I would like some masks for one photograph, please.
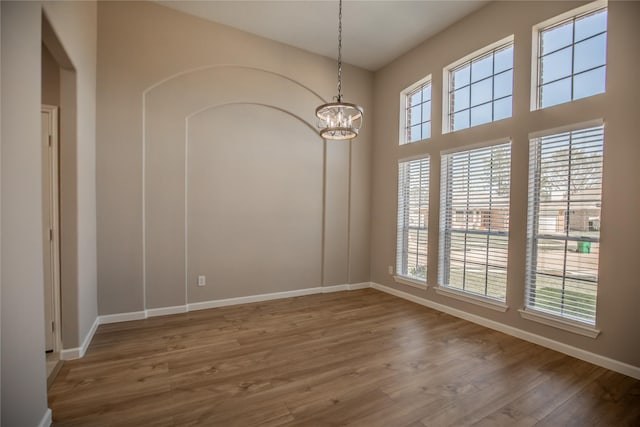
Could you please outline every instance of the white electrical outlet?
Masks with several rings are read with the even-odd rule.
[[[388,267],[388,273],[389,275],[393,275],[393,267],[394,266],[390,265]]]
[[[198,278],[198,286],[202,287],[206,285],[206,277],[203,275],[199,275]]]

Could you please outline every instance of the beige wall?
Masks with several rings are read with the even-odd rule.
[[[63,348],[71,348],[80,346],[89,332],[97,316],[96,204],[95,154],[96,112],[97,5],[94,1],[74,2],[54,2],[43,2],[43,9],[56,35],[66,52],[75,72],[63,70],[61,74],[61,103],[65,103],[64,96],[75,95],[73,99],[65,102],[76,110],[72,118],[61,108],[61,208],[67,207],[71,212],[61,212],[61,218],[68,223],[67,228],[74,227],[75,236],[65,250],[65,224],[61,224],[62,238],[62,268],[73,269],[69,273],[62,272],[62,296]],[[65,159],[64,144],[75,153]],[[65,202],[65,191],[72,200]],[[66,116],[70,123],[64,122]]]
[[[60,74],[59,65],[44,44],[42,47],[42,55],[41,59],[42,63],[42,74],[41,78],[42,82],[42,103],[47,105],[60,106]]]
[[[100,314],[123,313],[218,299],[368,281],[370,127],[367,121],[351,152],[349,142],[331,142],[324,146],[315,129],[314,108],[335,93],[335,61],[146,2],[105,2],[99,4],[98,46],[98,257]],[[345,98],[362,103],[366,113],[371,111],[372,74],[346,65],[344,75]],[[196,287],[198,274],[207,276],[207,286]]]
[[[371,272],[373,281],[405,291],[433,301],[636,366],[640,366],[640,342],[637,330],[640,319],[637,303],[640,299],[637,269],[637,243],[640,239],[637,217],[640,207],[640,170],[637,166],[640,150],[637,140],[637,100],[640,95],[633,70],[640,68],[640,58],[636,44],[639,37],[640,2],[611,2],[609,6],[607,93],[540,111],[530,112],[530,93],[532,26],[582,4],[559,2],[496,2],[488,5],[429,40],[376,73],[374,81],[374,145],[372,185],[372,225]],[[597,326],[603,333],[594,340],[522,319],[517,310],[523,307],[526,245],[528,133],[600,118],[605,120],[605,138],[600,273],[597,314]],[[511,308],[504,314],[436,294],[432,287],[437,284],[437,264],[440,175],[440,150],[507,137],[512,139],[512,179],[507,302]],[[459,58],[512,34],[515,38],[514,104],[512,118],[495,123],[442,135],[442,69]],[[395,264],[397,187],[397,160],[419,154],[429,154],[431,161],[428,280],[429,288],[424,291],[395,284],[386,267]],[[399,93],[405,88],[429,74],[433,76],[432,138],[428,142],[398,146]]]
[[[93,156],[95,141],[95,39],[96,4],[91,2],[72,3],[8,2],[2,1],[2,162],[2,303],[1,312],[2,384],[1,409],[3,426],[34,426],[40,423],[46,411],[46,376],[44,359],[42,254],[40,113],[41,99],[41,29],[43,8],[54,30],[72,61],[77,73],[78,123],[75,131],[77,148],[77,204],[78,238],[76,298],[65,300],[68,312],[76,314],[63,337],[64,348],[77,346],[83,340],[97,316],[95,258],[95,161]]]
[[[40,97],[40,7],[39,3],[21,4],[2,1],[2,51],[2,248],[2,305],[1,309],[2,393],[1,399],[2,425],[13,426],[36,426],[46,412],[46,379],[44,358],[42,241],[41,198]]]

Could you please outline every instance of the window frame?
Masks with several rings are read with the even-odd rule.
[[[539,191],[540,185],[539,179],[533,182],[533,177],[539,175],[539,170],[531,167],[531,159],[534,142],[543,138],[556,136],[564,133],[579,132],[602,127],[602,146],[604,151],[605,128],[603,119],[589,121],[533,133],[529,135],[529,162],[527,201],[527,220],[525,274],[523,309],[518,310],[523,318],[541,323],[571,332],[592,338],[596,338],[600,332],[596,327],[597,321],[597,291],[599,287],[599,277],[600,263],[598,259],[598,278],[595,286],[596,294],[593,322],[575,316],[558,314],[549,310],[539,309],[529,305],[531,276],[534,272],[534,257],[537,257],[537,244],[538,238],[537,225],[533,223],[539,214],[539,208],[535,208],[531,205],[532,197],[539,198],[539,194],[532,195],[531,191]],[[600,171],[600,205],[602,202],[602,184],[604,173],[602,165]],[[562,238],[555,235],[554,240],[562,240]],[[565,246],[565,257],[568,249]],[[597,243],[601,242],[598,236]]]
[[[511,171],[513,142],[511,138],[502,138],[497,140],[493,140],[478,144],[473,144],[458,148],[441,152],[440,189],[440,205],[438,259],[438,286],[435,290],[440,294],[503,312],[508,309],[506,294],[508,286],[508,281],[505,282],[505,299],[494,298],[488,295],[467,291],[453,287],[448,283],[443,283],[448,272],[445,271],[445,257],[451,256],[447,252],[447,237],[446,224],[447,212],[454,210],[453,206],[447,206],[446,202],[448,198],[447,189],[449,184],[447,179],[443,177],[445,170],[444,164],[446,156],[483,149],[489,149],[509,144],[509,180],[511,181]],[[507,240],[505,275],[509,273],[509,248],[508,244],[511,222],[510,220],[506,231],[499,234],[505,236]],[[511,214],[511,182],[510,182],[508,199],[509,218]],[[488,231],[486,236],[490,236],[492,232]]]
[[[443,68],[442,107],[442,134],[461,131],[507,119],[513,117],[513,79],[512,82],[512,90],[511,94],[512,102],[512,115],[509,117],[484,123],[477,125],[469,126],[463,129],[453,130],[451,124],[451,101],[450,94],[454,91],[451,91],[451,75],[452,71],[476,59],[492,53],[511,44],[514,52],[513,63],[511,68],[512,76],[512,80],[515,75],[515,49],[514,34],[511,35],[492,43],[461,58]],[[492,94],[491,102],[495,101]],[[492,78],[496,74],[491,74]],[[502,70],[499,74],[504,73]]]
[[[417,81],[400,92],[400,110],[399,145],[413,144],[423,142],[431,138],[433,133],[433,86],[432,75],[430,74]],[[407,105],[411,94],[417,90],[421,90],[428,85],[431,86],[431,98],[429,99],[430,107],[429,121],[430,125],[430,133],[428,137],[413,141],[409,141],[407,137],[408,123],[408,111],[411,107]],[[417,105],[422,105],[425,103],[423,102]],[[420,122],[421,124],[426,122]]]
[[[572,99],[566,102],[546,107],[541,107],[540,98],[540,77],[539,73],[540,69],[540,37],[542,32],[553,27],[558,26],[565,22],[574,21],[579,18],[608,8],[608,0],[597,0],[595,1],[568,11],[537,24],[532,27],[532,33],[531,66],[530,111],[534,111],[572,103],[577,100],[573,98],[573,83],[574,73],[571,74],[572,84]],[[588,96],[588,98],[606,93],[606,70],[607,64],[605,61],[605,91],[601,93]],[[575,40],[573,40],[571,45],[573,50],[575,46]],[[608,37],[608,23],[605,33]]]
[[[424,220],[424,227],[418,228],[426,233],[426,247],[427,253],[425,263],[425,276],[424,280],[404,272],[405,268],[408,264],[408,259],[405,259],[405,254],[409,255],[406,249],[408,240],[408,232],[411,227],[406,225],[406,218],[408,211],[407,201],[405,199],[406,194],[402,189],[409,179],[408,175],[405,181],[401,181],[403,164],[408,166],[413,162],[427,161],[426,185],[427,199],[424,205],[429,213],[430,200],[431,170],[431,156],[425,154],[421,155],[404,158],[398,160],[398,181],[397,186],[398,190],[396,252],[396,261],[395,270],[396,274],[394,278],[396,282],[425,289],[427,286],[428,262],[428,238],[429,234],[428,229],[429,215],[427,214]],[[423,206],[422,201],[419,206]]]

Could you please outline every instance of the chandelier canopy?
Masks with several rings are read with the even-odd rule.
[[[316,115],[319,120],[318,127],[320,130],[320,136],[329,140],[349,140],[356,137],[362,124],[363,114],[363,109],[358,105],[351,103],[343,102],[341,89],[342,89],[341,81],[342,65],[341,51],[342,43],[342,0],[339,0],[338,52],[338,95],[334,98],[334,102],[323,104],[316,108]]]

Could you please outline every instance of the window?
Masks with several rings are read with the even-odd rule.
[[[449,81],[444,98],[448,103],[444,109],[446,116],[443,128],[449,131],[455,131],[511,117],[512,113],[513,69],[513,35],[445,68],[444,81]]]
[[[578,13],[572,12],[573,16],[556,18],[552,24],[546,23],[537,26],[537,63],[536,108],[544,108],[605,92],[606,53],[607,37],[607,8],[595,10],[592,4],[587,12]],[[601,7],[603,3],[597,3]]]
[[[530,145],[527,272],[525,308],[531,309],[595,325],[596,298],[598,279],[598,270],[603,144],[603,126],[533,138]]]
[[[431,137],[431,76],[427,76],[426,78],[418,82],[402,92],[402,104],[401,109],[404,115],[404,119],[400,121],[404,126],[400,140],[401,145],[426,139]]]
[[[399,275],[426,283],[427,252],[429,193],[429,158],[416,159],[399,163],[398,191],[398,222],[397,245],[397,263],[396,270]]]
[[[441,178],[440,258],[439,283],[442,286],[504,302],[506,295],[509,216],[511,142],[492,146],[442,155]]]

